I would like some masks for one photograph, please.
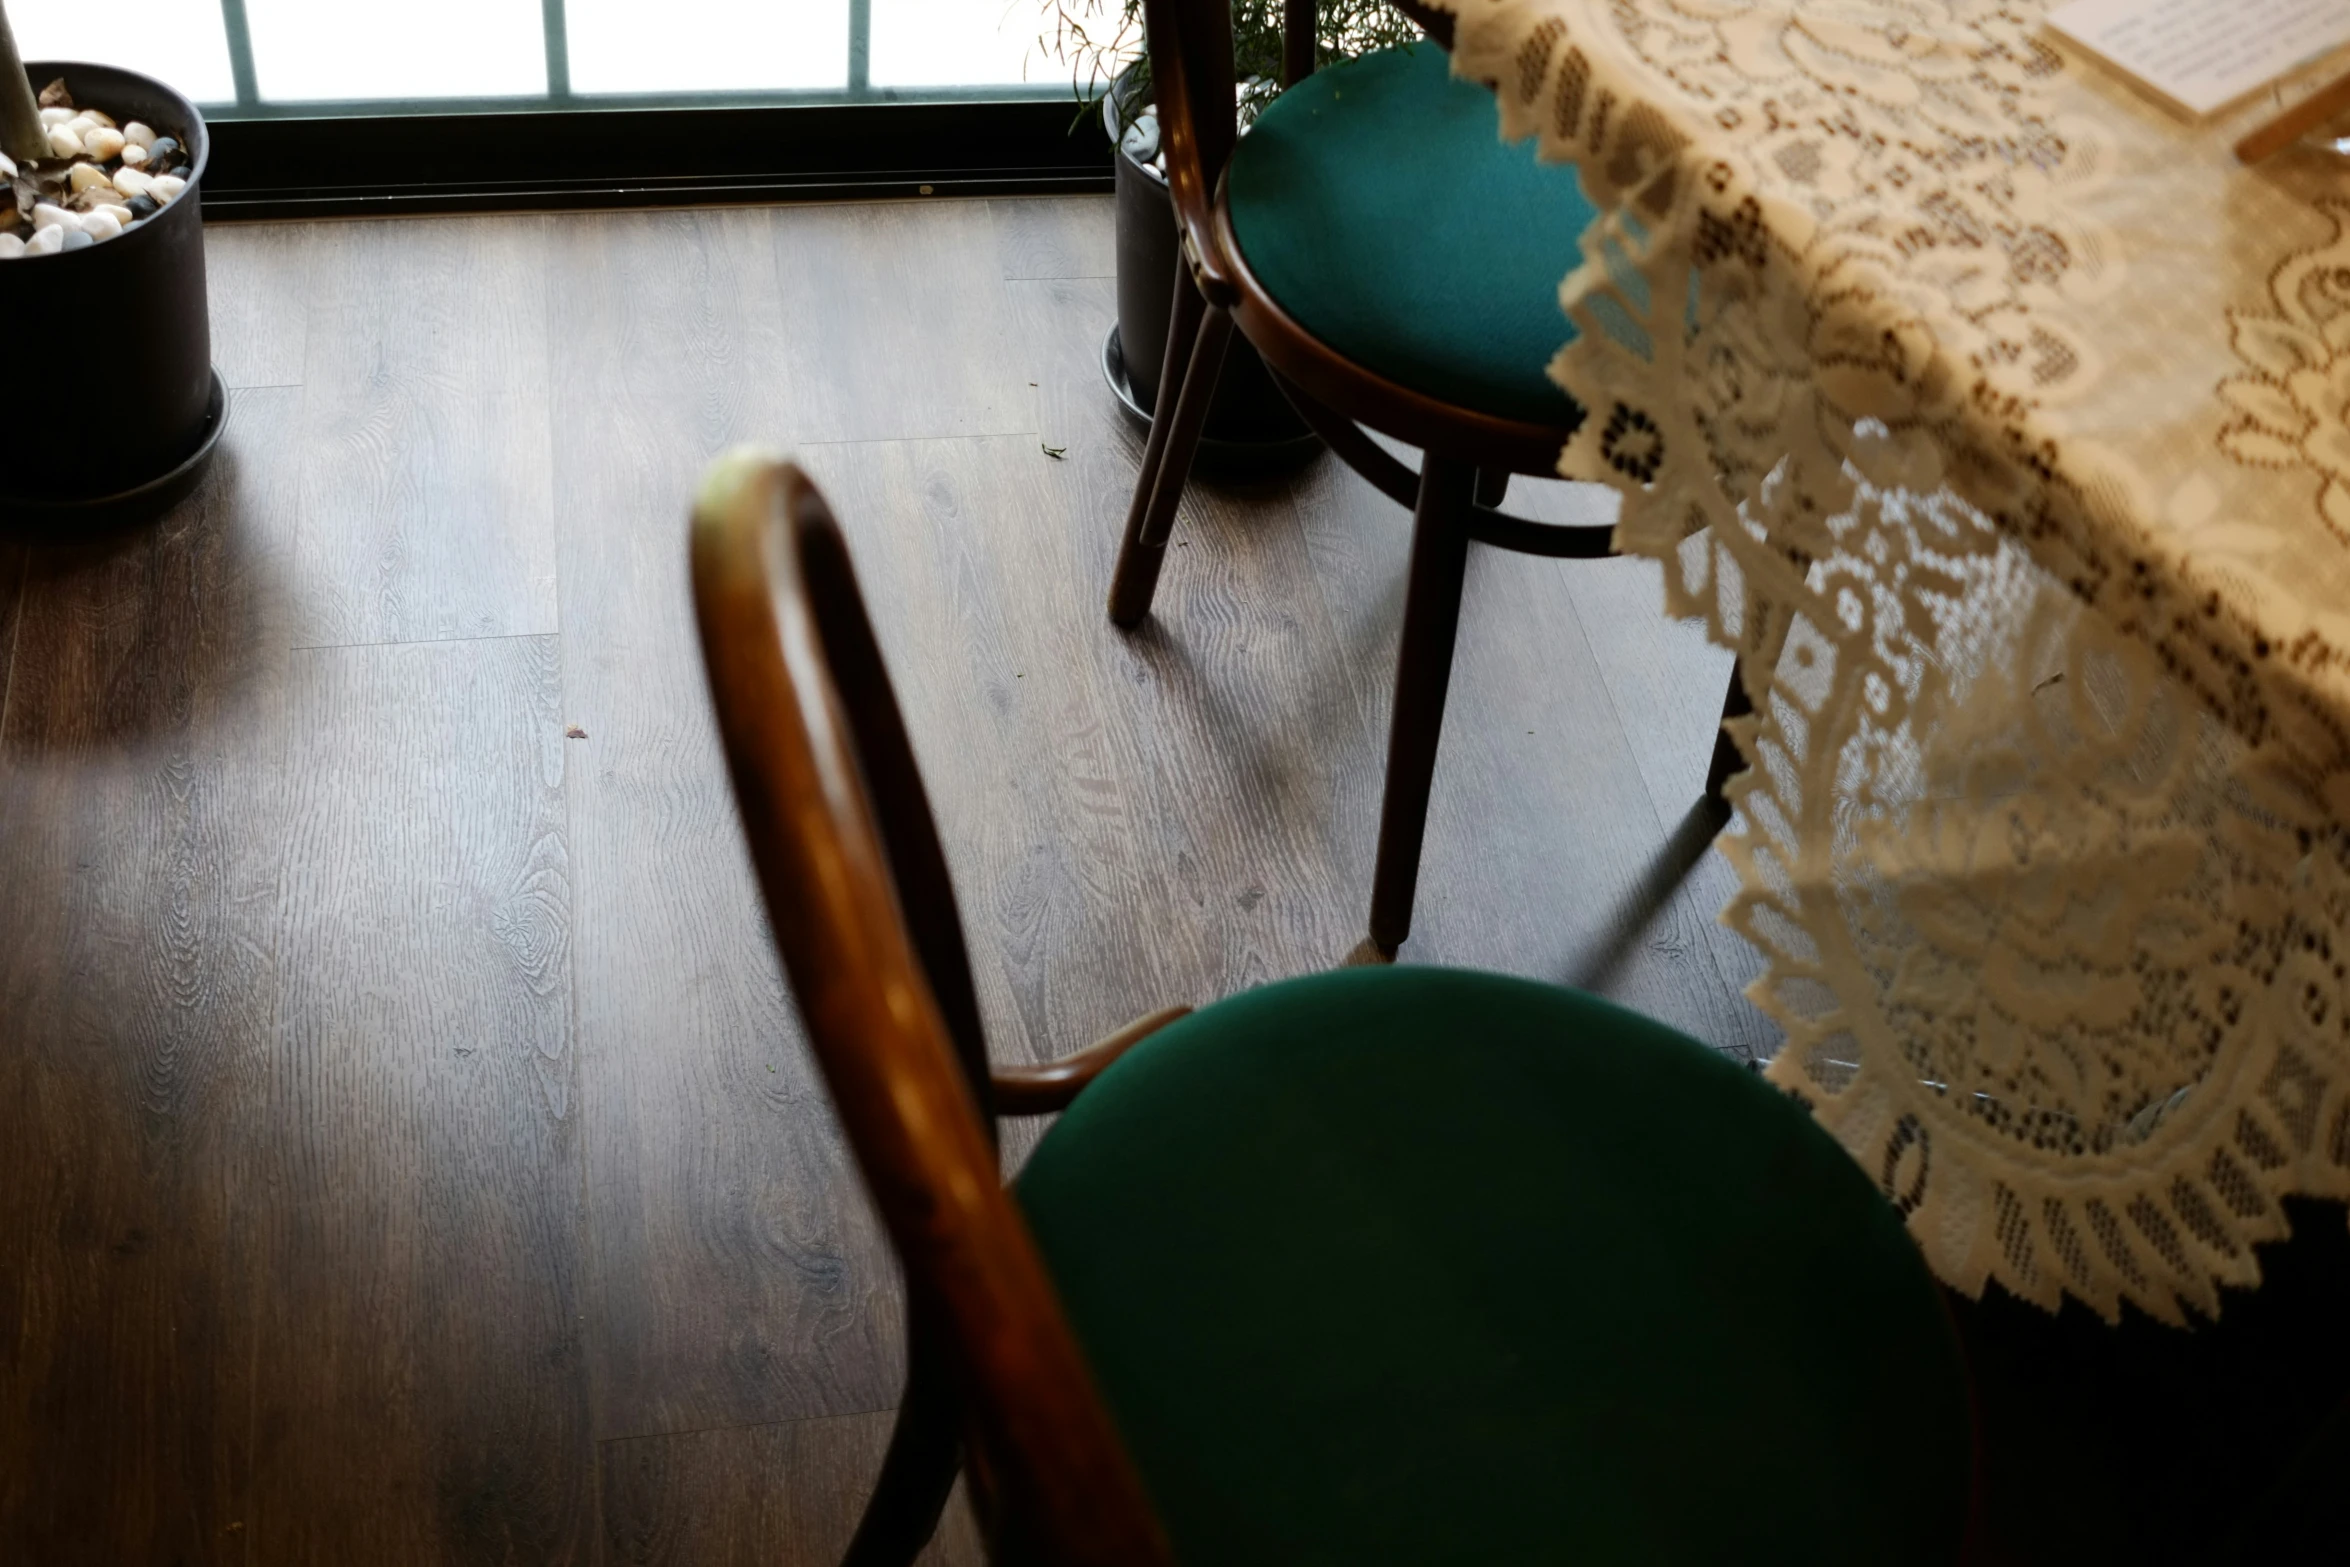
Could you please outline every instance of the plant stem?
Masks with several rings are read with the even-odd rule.
[[[48,139],[39,117],[36,90],[25,70],[5,11],[5,0],[0,0],[0,148],[19,163],[49,156]]]

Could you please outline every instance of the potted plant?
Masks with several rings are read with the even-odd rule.
[[[1179,253],[1175,219],[1163,168],[1148,54],[1142,47],[1142,0],[1116,0],[1116,11],[1106,12],[1107,0],[1055,0],[1046,49],[1072,69],[1077,94],[1089,112],[1097,100],[1115,155],[1118,320],[1104,346],[1104,375],[1128,412],[1147,423],[1158,388]],[[1306,460],[1321,444],[1279,391],[1252,346],[1236,334],[1229,345],[1199,456],[1200,467],[1229,474],[1270,471]],[[1231,0],[1235,75],[1241,85],[1235,111],[1243,130],[1280,93],[1284,44],[1281,0]],[[1319,0],[1314,57],[1318,67],[1420,39],[1420,30],[1385,0]]]
[[[0,519],[12,527],[79,527],[156,515],[194,487],[226,421],[226,395],[211,368],[199,193],[209,148],[208,130],[191,102],[159,82],[119,68],[71,62],[23,62],[0,2],[0,256],[0,318],[12,323],[9,375],[0,378],[0,427],[24,440],[0,469]]]

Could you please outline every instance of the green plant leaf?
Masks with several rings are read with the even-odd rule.
[[[1071,69],[1073,90],[1080,103],[1079,120],[1125,76],[1116,103],[1116,131],[1121,137],[1144,107],[1152,102],[1150,63],[1144,44],[1142,1],[1114,0],[1049,0],[1044,13],[1049,27],[1039,40],[1048,55]],[[1279,94],[1283,49],[1283,7],[1279,0],[1232,0],[1235,80],[1243,85],[1237,111],[1244,126]],[[1316,10],[1316,68],[1420,40],[1423,32],[1387,0],[1320,0]]]

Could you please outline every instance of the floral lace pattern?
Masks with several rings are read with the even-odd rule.
[[[1737,650],[1757,712],[1732,728],[1752,766],[1731,788],[1739,823],[1723,840],[1744,889],[1726,916],[1769,960],[1754,995],[1789,1034],[1773,1070],[1883,1183],[1941,1276],[1973,1292],[1990,1279],[2051,1308],[2068,1292],[2112,1317],[2126,1300],[2172,1322],[2259,1277],[2253,1244],[2284,1234],[2283,1194],[2350,1195],[2350,784],[2350,178],[2312,154],[2245,172],[2229,161],[2227,127],[2187,128],[2047,40],[2044,0],[1435,0],[1456,14],[1455,71],[1495,87],[1504,132],[1575,164],[1601,213],[1560,295],[1578,333],[1551,368],[1594,416],[1562,456],[1561,472],[1625,491],[1619,545],[1666,562],[1668,605]]]
[[[2239,417],[2221,433],[2221,448],[2241,463],[2271,468],[2307,468],[2318,478],[2317,509],[2341,541],[2350,545],[2350,194],[2320,205],[2335,227],[2331,243],[2292,258],[2271,277],[2269,310],[2230,311],[2233,343],[2249,372],[2223,383],[2219,392]]]

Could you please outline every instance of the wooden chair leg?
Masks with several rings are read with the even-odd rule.
[[[1742,769],[1745,764],[1730,733],[1724,728],[1718,731],[1706,783],[1705,798],[1725,816],[1728,810],[1724,789],[1728,780]],[[1731,672],[1722,715],[1725,724],[1731,719],[1750,715],[1753,710],[1751,700],[1735,663]]]
[[[1218,380],[1231,329],[1230,315],[1208,307],[1185,270],[1179,267],[1158,396],[1140,473],[1127,518],[1109,597],[1109,618],[1120,627],[1133,627],[1148,614],[1174,519]]]
[[[1498,509],[1505,501],[1512,476],[1508,469],[1481,469],[1476,476],[1475,504],[1489,509]]]
[[[1175,272],[1168,330],[1161,357],[1161,369],[1144,451],[1124,530],[1125,538],[1136,535],[1155,489],[1173,427],[1172,412],[1179,398],[1184,376],[1206,306],[1187,271],[1179,265]]]
[[[936,1335],[923,1330],[918,1320],[909,1333],[908,1374],[892,1437],[873,1491],[843,1561],[843,1567],[911,1567],[934,1536],[960,1466],[960,1419],[954,1377],[936,1346]]]
[[[1426,819],[1459,618],[1468,543],[1466,521],[1480,481],[1470,464],[1431,453],[1423,459],[1395,693],[1370,922],[1370,940],[1391,958],[1409,934]]]

